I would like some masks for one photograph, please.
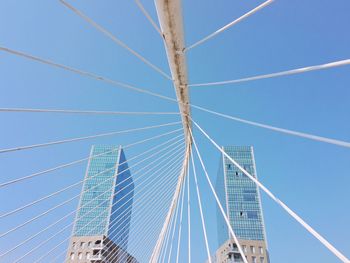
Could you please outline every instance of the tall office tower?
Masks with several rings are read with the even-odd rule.
[[[216,187],[216,191],[228,217],[233,230],[237,237],[247,259],[249,263],[269,263],[266,239],[259,189],[255,183],[245,175],[226,157],[223,154],[221,157]],[[218,239],[220,247],[213,258],[213,262],[221,263],[236,262],[243,262],[237,247],[230,234],[226,223],[220,211],[218,209]],[[256,177],[256,172],[253,147],[247,146],[226,146],[221,148],[242,167],[253,176]]]
[[[127,251],[129,230],[131,218],[134,190],[134,184],[122,147],[110,146],[93,146],[91,150],[89,162],[86,173],[72,235],[67,253],[66,262],[81,262],[88,263],[92,262],[99,263],[116,262],[120,263],[125,262],[137,262]]]

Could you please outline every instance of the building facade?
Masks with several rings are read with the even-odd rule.
[[[269,261],[264,223],[262,211],[260,193],[257,185],[243,173],[226,157],[222,154],[220,162],[216,186],[216,191],[229,219],[231,225],[244,251],[244,253],[249,263],[268,263]],[[213,262],[221,263],[236,262],[243,262],[236,245],[229,233],[228,228],[220,211],[217,211],[218,229],[218,241],[220,247],[213,258]],[[253,176],[257,178],[254,156],[253,147],[247,146],[225,146],[222,149],[248,172]]]
[[[132,208],[134,191],[134,183],[122,147],[110,146],[93,146],[91,150],[89,162],[85,176],[83,186],[72,235],[68,249],[66,262],[78,262],[87,263],[94,262],[99,263],[116,262],[120,263],[125,262],[137,262],[134,258],[127,253],[128,239]]]

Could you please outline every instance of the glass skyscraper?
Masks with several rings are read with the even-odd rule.
[[[71,240],[68,252],[67,262],[72,262],[84,260],[84,262],[108,262],[112,260],[116,262],[137,262],[125,251],[127,250],[134,191],[134,184],[126,159],[124,152],[121,146],[93,146],[91,150],[89,162],[85,177]],[[120,259],[125,257],[125,261]]]
[[[226,156],[222,155],[220,161],[219,169],[216,186],[216,191],[229,219],[231,225],[240,243],[249,262],[256,263],[268,263],[268,255],[265,232],[259,189],[255,183],[240,171]],[[220,246],[215,258],[216,262],[243,262],[236,245],[232,239],[227,226],[220,211],[217,211],[218,229],[218,241]],[[247,146],[226,146],[221,148],[248,172],[256,178],[256,172],[253,147]]]

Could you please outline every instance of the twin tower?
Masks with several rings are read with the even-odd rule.
[[[72,236],[70,242],[66,261],[71,263],[75,262],[86,263],[94,262],[98,263],[113,262],[120,262],[137,263],[136,259],[131,256],[127,251],[130,224],[134,191],[134,183],[122,148],[113,146],[93,146],[91,151],[82,191],[76,217]]]
[[[235,234],[249,263],[269,263],[269,256],[267,248],[265,228],[262,211],[260,194],[257,185],[249,178],[225,156],[222,154],[220,162],[216,185],[216,191],[232,227]],[[217,214],[218,242],[220,246],[212,260],[213,263],[220,263],[243,262],[237,246],[229,233],[228,228],[220,211],[218,209]],[[253,147],[248,146],[226,146],[221,149],[225,152],[253,177],[257,178]]]
[[[91,151],[73,231],[67,254],[67,263],[79,262],[84,263],[104,263],[108,262],[115,263],[137,263],[136,259],[127,252],[134,191],[134,183],[122,148],[113,146],[93,146]],[[259,190],[255,183],[247,177],[226,157],[222,155],[220,162],[216,186],[216,191],[242,248],[248,263],[269,263],[267,244]],[[230,234],[222,215],[218,209],[217,219],[218,237],[219,248],[210,260],[214,263],[220,263],[243,262],[237,247]],[[222,149],[255,178],[256,172],[253,148],[248,146],[227,146]]]

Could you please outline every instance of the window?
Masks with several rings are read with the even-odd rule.
[[[77,249],[77,246],[75,242],[73,242],[72,246],[74,250]]]
[[[83,250],[85,247],[86,242],[85,244],[85,242],[81,242],[81,245],[80,245]]]
[[[256,191],[257,190],[244,190],[243,193],[254,193],[255,195]]]
[[[106,200],[100,199],[98,201],[98,206],[101,207],[105,205],[108,205],[108,202]]]
[[[88,243],[88,247],[91,248],[92,248],[92,242],[90,240]]]
[[[258,213],[255,211],[247,211],[247,215],[248,219],[258,219]]]
[[[227,170],[232,170],[233,169],[232,164],[227,164]]]
[[[78,258],[79,260],[82,259],[82,253],[80,253],[82,252],[78,253]]]
[[[264,263],[264,257],[260,257],[260,263]]]
[[[243,194],[243,200],[246,201],[256,201],[255,195],[253,194]]]
[[[252,263],[257,263],[256,257],[254,256],[252,256]]]
[[[263,247],[259,247],[259,251],[261,255],[264,254]]]
[[[74,260],[74,253],[71,253],[70,255],[70,259],[73,260]]]
[[[86,254],[86,259],[90,259],[91,255],[88,251]]]
[[[114,164],[109,164],[111,163],[107,164],[106,163],[105,168],[108,168],[105,170],[110,169],[114,167]]]
[[[247,251],[247,246],[245,245],[242,246],[244,253],[248,252]]]
[[[250,246],[250,250],[252,254],[255,254],[255,247],[254,246]]]

